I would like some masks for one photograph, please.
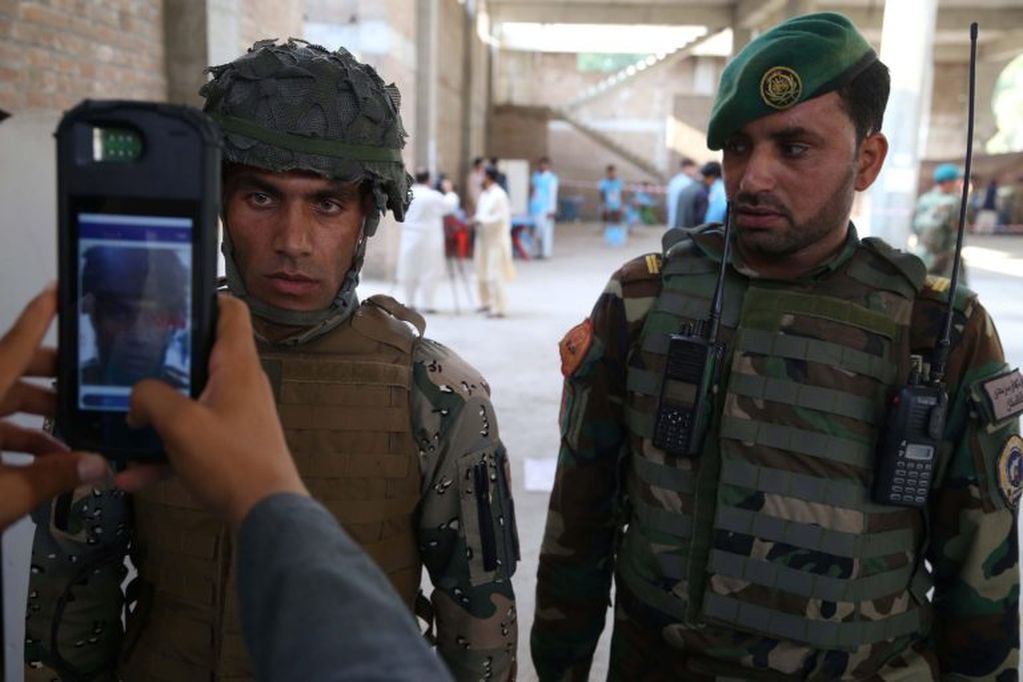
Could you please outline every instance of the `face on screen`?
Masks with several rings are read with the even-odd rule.
[[[148,378],[160,379],[187,394],[190,384],[190,343],[191,223],[190,219],[114,214],[84,213],[79,215],[79,408],[93,410],[126,410],[131,387],[140,380]]]

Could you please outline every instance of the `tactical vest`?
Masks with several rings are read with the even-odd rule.
[[[727,344],[724,370],[709,432],[699,457],[675,457],[654,447],[651,441],[670,334],[693,322],[708,319],[718,266],[687,239],[668,250],[662,270],[662,291],[653,304],[628,363],[626,408],[631,451],[625,474],[628,521],[618,558],[619,579],[636,597],[685,629],[710,625],[797,643],[812,649],[852,650],[864,645],[927,632],[931,615],[925,596],[931,584],[921,561],[926,528],[919,510],[879,505],[870,500],[876,444],[892,386],[905,381],[909,371],[909,327],[913,303],[923,281],[923,267],[879,242],[867,238],[846,258],[809,282],[781,282],[748,278],[730,268],[726,280],[721,335]]]
[[[413,349],[416,337],[409,327],[380,308],[381,304],[401,315],[401,308],[392,300],[374,296],[337,329],[306,344],[284,348],[260,342],[260,355],[272,384],[286,438],[305,485],[379,565],[411,609],[419,588],[421,566],[417,548],[414,514],[420,498],[419,453],[413,439],[410,411]],[[169,481],[135,498],[137,550],[133,555],[141,577],[128,596],[138,600],[138,607],[129,618],[122,677],[126,680],[252,680],[240,626],[231,542],[228,529],[201,509],[176,481]]]

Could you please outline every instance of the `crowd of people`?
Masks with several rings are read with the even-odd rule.
[[[614,591],[609,678],[625,680],[816,679],[1015,679],[1019,646],[1019,580],[1016,511],[1023,488],[1023,376],[1006,365],[994,323],[972,291],[955,292],[919,258],[858,234],[851,216],[854,195],[875,183],[889,150],[882,126],[890,85],[888,69],[847,17],[826,12],[797,16],[756,36],[725,68],[709,122],[706,144],[723,158],[699,168],[685,160],[668,190],[669,228],[660,251],[627,260],[560,344],[563,390],[557,470],[539,557],[536,609],[529,624],[531,658],[540,680],[587,679]],[[387,296],[357,297],[360,267],[382,214],[404,221],[410,256],[401,267],[409,302],[428,312],[443,219],[459,206],[450,182],[433,189],[427,170],[408,176],[400,155],[406,140],[395,89],[344,49],[333,52],[297,41],[261,41],[236,60],[210,69],[204,107],[225,129],[223,211],[227,275],[205,391],[191,399],[157,377],[135,385],[126,422],[160,432],[170,465],[137,465],[115,472],[96,455],[69,451],[52,435],[0,421],[2,446],[37,456],[29,467],[0,466],[0,524],[32,512],[37,524],[25,626],[26,679],[510,680],[516,677],[519,624],[512,579],[521,554],[510,484],[511,468],[485,378],[451,349],[426,337],[423,315]],[[481,302],[490,316],[506,315],[504,284],[512,273],[511,211],[503,172],[480,159],[465,182],[465,221],[473,226]],[[52,414],[53,390],[21,379],[54,376],[58,355],[39,346],[58,306],[50,287],[34,299],[0,342],[0,404],[4,413]],[[881,485],[894,397],[923,384],[928,390],[926,436],[899,432],[896,479]],[[539,255],[551,255],[558,181],[544,158],[533,177],[530,204]],[[928,245],[958,180],[958,169],[942,168],[920,214],[920,242]],[[624,184],[610,165],[600,185],[602,220],[615,225],[627,212]],[[946,309],[955,317],[941,376],[928,375]],[[731,203],[733,236],[713,220],[718,182]],[[284,286],[265,274],[282,269],[302,275],[305,287]],[[727,301],[718,320],[708,307],[720,280]],[[907,494],[905,478],[930,481],[925,491]],[[127,554],[139,573],[123,590]]]

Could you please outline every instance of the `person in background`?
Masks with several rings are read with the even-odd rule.
[[[962,171],[954,164],[941,164],[933,172],[934,186],[917,200],[912,223],[912,232],[916,239],[913,251],[923,262],[930,274],[948,277],[952,275],[957,237],[962,186]],[[961,285],[967,286],[965,261],[960,269]]]
[[[534,256],[538,258],[550,258],[553,251],[554,232],[558,201],[558,176],[552,171],[549,158],[545,156],[539,159],[537,169],[533,174],[531,180],[531,193],[529,205],[529,210],[533,221],[535,240]]]
[[[503,318],[506,314],[506,300],[505,283],[514,277],[515,271],[512,259],[511,224],[511,211],[507,194],[498,182],[499,171],[491,165],[485,169],[483,189],[473,222],[476,226],[474,252],[481,305],[480,311],[493,318]]]
[[[620,224],[624,217],[624,206],[623,201],[624,185],[621,179],[617,177],[616,166],[608,165],[605,170],[605,177],[597,184],[601,200],[601,213],[602,221],[608,225]]]
[[[495,169],[497,173],[496,179],[497,183],[505,192],[507,194],[509,190],[508,187],[507,175],[501,170],[499,160],[497,156],[491,156],[489,160],[489,167]]]
[[[703,223],[718,222],[724,223],[727,210],[727,198],[725,184],[723,178],[717,178],[710,187],[708,193],[708,201],[707,210],[704,217]]]
[[[679,195],[683,189],[692,183],[698,175],[697,164],[690,157],[683,157],[679,164],[679,172],[670,179],[666,191],[666,226],[671,227],[676,224],[676,216]]]
[[[430,187],[430,172],[424,169],[416,171],[415,182],[411,187],[413,198],[401,227],[401,239],[396,279],[405,287],[405,304],[426,313],[435,313],[434,302],[435,289],[444,272],[445,264],[445,251],[443,217],[458,210],[459,198],[453,191],[450,180],[443,180],[444,194]]]
[[[685,188],[680,192],[674,227],[694,227],[707,222],[706,217],[711,187],[722,178],[722,165],[714,160],[703,165],[700,170],[701,179]]]
[[[475,157],[473,161],[472,166],[466,177],[465,186],[463,207],[467,215],[472,215],[475,211],[482,188],[485,165],[483,157]]]

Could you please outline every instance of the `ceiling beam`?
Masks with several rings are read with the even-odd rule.
[[[680,3],[663,4],[647,3],[629,4],[597,1],[567,2],[516,0],[492,0],[487,4],[492,23],[515,22],[594,24],[692,25],[715,26],[730,25],[732,11],[728,6],[716,5],[692,5]]]

